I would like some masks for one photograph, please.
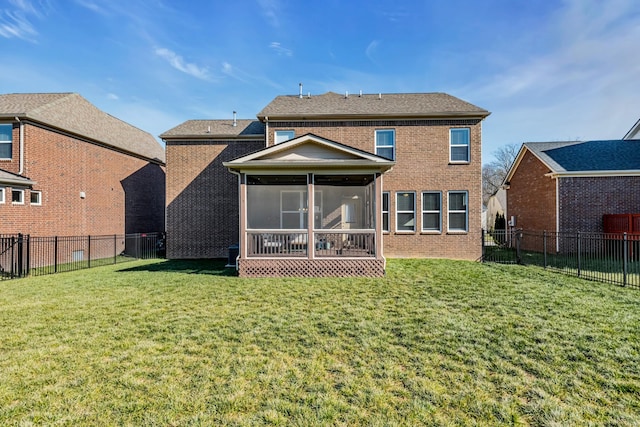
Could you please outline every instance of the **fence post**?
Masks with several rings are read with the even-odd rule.
[[[543,255],[544,253],[543,260],[543,266],[546,270],[547,264],[547,234],[545,229],[543,232]]]
[[[54,273],[57,273],[58,271],[58,236],[55,236],[54,239]]]
[[[481,260],[483,263],[485,260],[485,231],[482,227],[481,232],[481,237],[482,241],[481,243],[482,245]]]
[[[521,248],[522,230],[516,230],[515,236],[516,238],[516,261],[518,264],[522,264],[521,253]]]
[[[629,250],[628,243],[628,237],[626,232],[624,232],[623,235],[623,249],[624,253],[623,258],[623,286],[627,285],[628,263],[628,256]]]
[[[88,268],[91,268],[91,237],[92,236],[88,235]]]
[[[17,254],[17,267],[18,277],[23,277],[23,253],[24,255],[23,248],[23,234],[19,233],[18,235],[17,246],[18,253]]]
[[[577,233],[577,276],[580,277],[581,275],[581,236],[579,230]]]
[[[26,257],[27,257],[26,261],[25,276],[28,276],[30,272],[30,255],[31,251],[30,246],[30,235],[26,235]]]
[[[118,235],[114,234],[114,240],[113,238],[114,248],[114,264],[118,263],[117,262],[117,236]]]

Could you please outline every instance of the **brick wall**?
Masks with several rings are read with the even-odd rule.
[[[128,232],[164,231],[164,199],[165,177],[164,168],[144,160],[41,127],[26,123],[24,127],[24,175],[37,183],[32,188],[42,192],[42,206],[37,206],[30,204],[30,190],[25,190],[25,203],[21,205],[12,204],[10,188],[6,188],[6,199],[4,204],[0,204],[0,215],[3,219],[0,225],[0,233],[22,233],[37,236],[54,236],[121,234]],[[14,129],[12,162],[0,162],[0,168],[17,173],[19,168],[19,135],[17,125]]]
[[[166,153],[167,157],[167,257],[172,259],[181,258],[226,258],[228,254],[228,246],[239,243],[239,219],[238,178],[223,166],[222,162],[229,161],[246,154],[264,148],[264,141],[168,141]]]
[[[390,191],[390,233],[384,235],[384,255],[388,257],[440,257],[476,260],[481,256],[481,122],[477,120],[387,120],[383,121],[323,122],[269,122],[268,144],[273,145],[275,130],[294,130],[296,136],[310,133],[375,154],[375,129],[396,129],[396,166],[383,176],[383,191]],[[469,196],[468,233],[456,234],[447,232],[447,191],[468,191]],[[438,234],[421,233],[421,191],[442,191],[442,232]],[[416,191],[416,233],[395,233],[395,191]],[[471,162],[467,164],[449,164],[449,130],[453,127],[469,127],[471,132]]]
[[[511,179],[507,193],[507,217],[515,216],[516,222],[516,227],[530,231],[537,230],[556,231],[556,180],[546,176],[550,171],[544,164],[528,151],[524,155]]]
[[[559,189],[560,211],[560,230],[568,232],[603,232],[602,218],[604,214],[627,214],[640,213],[640,177],[565,177],[560,179]]]

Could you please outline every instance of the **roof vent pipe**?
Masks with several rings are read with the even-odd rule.
[[[233,111],[233,127],[236,127],[237,125],[237,120],[236,115],[237,115],[236,111]]]
[[[309,91],[307,97],[308,98],[312,97],[311,96]]]
[[[360,90],[359,93],[359,97],[362,97],[362,90]]]
[[[348,91],[345,91],[345,99],[348,98],[349,94]]]
[[[301,83],[299,83],[299,98],[302,99],[303,97],[303,84]]]
[[[211,133],[211,127],[210,124],[207,128],[206,134],[207,132],[207,134]]]
[[[379,93],[379,99],[383,98],[382,97],[381,93]]]

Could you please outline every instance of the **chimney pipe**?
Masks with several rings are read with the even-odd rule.
[[[236,111],[233,111],[233,127],[236,127],[237,126]]]
[[[303,84],[301,83],[299,83],[299,98],[302,99],[303,97]]]

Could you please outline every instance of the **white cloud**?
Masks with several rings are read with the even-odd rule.
[[[156,48],[155,51],[156,55],[166,60],[173,67],[182,72],[202,80],[210,80],[211,78],[209,71],[206,67],[199,67],[198,65],[191,63],[187,63],[181,56],[170,50],[165,48]]]
[[[107,95],[107,99],[112,100],[119,100],[119,99],[118,95],[112,93],[108,93]]]
[[[373,62],[374,60],[374,56],[378,47],[380,43],[379,41],[375,40],[373,40],[367,47],[365,51],[366,56]]]
[[[41,12],[35,8],[33,4],[28,0],[8,0],[10,8],[0,9],[0,36],[7,38],[18,38],[32,42],[36,42],[37,31],[31,22],[31,18],[42,18]]]
[[[280,13],[278,1],[276,0],[258,0],[258,4],[259,4],[266,19],[272,27],[276,27],[276,28],[280,26],[279,17]]]
[[[277,42],[272,42],[269,46],[272,50],[276,52],[279,56],[285,56],[289,57],[293,56],[293,51],[289,49],[282,46],[281,43]]]

